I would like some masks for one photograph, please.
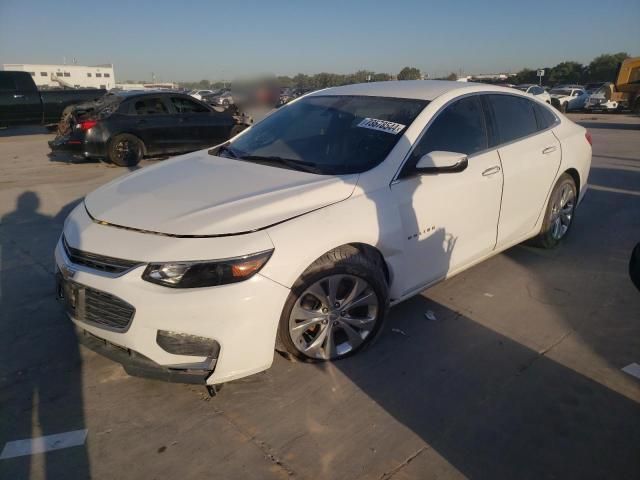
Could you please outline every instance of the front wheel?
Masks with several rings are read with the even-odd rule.
[[[386,282],[379,259],[364,254],[353,247],[342,247],[322,256],[307,269],[293,287],[282,312],[278,332],[277,350],[304,361],[320,361],[337,360],[353,354],[369,345],[380,330],[387,311],[389,302]]]
[[[573,220],[577,203],[577,190],[575,182],[569,174],[564,173],[559,179],[552,191],[540,234],[536,237],[535,242],[539,247],[550,249],[556,247],[564,238],[568,233],[572,225]]]

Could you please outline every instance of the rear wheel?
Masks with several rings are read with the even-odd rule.
[[[109,147],[109,158],[111,162],[119,166],[136,166],[143,157],[144,148],[142,143],[138,138],[133,135],[127,134],[122,134],[114,137],[111,141]]]
[[[345,246],[323,255],[307,269],[293,287],[285,304],[279,325],[277,349],[303,361],[318,361],[337,360],[353,354],[370,344],[380,330],[388,308],[388,296],[386,284],[380,261],[362,253],[353,247]]]
[[[575,182],[569,174],[564,173],[557,182],[551,194],[540,234],[536,237],[535,242],[540,247],[549,249],[557,246],[568,233],[572,225],[573,220],[577,203],[577,190]]]

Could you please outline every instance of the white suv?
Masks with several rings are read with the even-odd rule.
[[[322,90],[292,101],[223,145],[185,155],[129,174],[94,191],[69,215],[55,252],[60,293],[69,315],[95,349],[121,362],[130,373],[215,385],[269,368],[275,348],[304,360],[335,360],[363,349],[379,333],[389,307],[499,252],[534,236],[544,248],[559,244],[571,227],[575,209],[586,190],[591,158],[590,138],[586,131],[531,96],[508,88],[440,81],[405,81],[361,84]]]

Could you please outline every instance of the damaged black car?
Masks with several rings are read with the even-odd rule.
[[[135,166],[143,157],[180,154],[216,145],[234,136],[251,124],[250,117],[222,109],[216,109],[187,95],[173,92],[148,92],[133,91],[108,94],[96,101],[75,105],[65,109],[59,124],[56,138],[48,143],[53,152],[65,151],[81,157],[108,160],[119,166]]]

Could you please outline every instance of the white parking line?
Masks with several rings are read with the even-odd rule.
[[[29,439],[18,440],[7,442],[0,456],[0,460],[39,453],[82,445],[85,443],[88,430],[84,429]]]
[[[622,371],[635,377],[639,379],[640,379],[640,364],[636,363],[632,363],[623,368],[622,367]]]

